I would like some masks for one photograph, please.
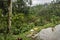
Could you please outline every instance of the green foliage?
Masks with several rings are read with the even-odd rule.
[[[53,5],[50,6],[49,4],[46,8],[45,6],[42,5],[33,6],[33,7],[32,6],[30,10],[31,10],[26,17],[26,14],[23,13],[19,13],[19,12],[16,13],[16,12],[14,12],[15,14],[12,15],[12,27],[11,27],[11,31],[13,34],[19,34],[19,33],[23,33],[30,30],[30,29],[34,28],[35,26],[43,26],[50,23],[54,23],[50,25],[53,25],[53,24],[59,24],[59,21],[60,21],[60,15],[59,15],[59,11],[60,9],[59,9],[60,8],[58,4],[55,5],[54,3]],[[2,16],[1,12],[2,13],[2,11],[0,10],[0,18],[2,19],[0,20],[0,30],[4,33],[5,33],[7,29],[7,15],[4,16]],[[54,9],[55,8],[55,11],[53,11]],[[56,7],[56,6],[58,6]],[[53,7],[55,7],[53,8]],[[48,27],[46,26],[46,27]],[[19,2],[19,1],[18,1]],[[54,5],[54,6],[53,5]],[[57,8],[58,7],[58,8]]]
[[[4,1],[8,1],[6,0],[1,0],[0,3],[0,9],[4,10],[2,12],[3,15],[6,15],[8,11],[8,7],[7,9],[8,5],[8,2],[2,2]]]
[[[16,37],[13,35],[6,34],[8,35],[0,35],[0,40],[15,40],[19,37],[17,35]]]
[[[0,33],[1,35],[0,35],[0,40],[5,40],[4,37],[6,37],[6,40],[16,40],[16,39],[18,36],[16,36],[17,35],[19,34],[19,37],[22,37],[23,38],[23,40],[30,40],[29,38],[26,37],[26,34],[27,34],[26,32],[28,32],[31,33],[29,32],[33,28],[37,27],[37,28],[40,28],[38,29],[38,33],[41,29],[43,29],[43,28],[54,27],[56,24],[60,24],[60,11],[59,11],[60,10],[60,4],[57,4],[55,5],[55,4],[46,5],[45,7],[44,5],[37,5],[37,6],[30,7],[30,10],[29,8],[23,0],[18,0],[17,2],[13,2],[12,6],[13,5],[13,13],[12,13],[12,20],[11,21],[12,21],[11,32],[13,35],[7,35],[7,38],[6,35],[3,35],[3,34],[6,34],[7,31],[7,20],[9,19],[7,17],[8,14],[4,15],[2,14],[2,12],[4,10],[0,9]],[[16,5],[18,5],[16,6]],[[31,1],[31,0],[30,0]],[[30,4],[31,5],[31,4]],[[17,6],[18,6],[18,7]],[[15,36],[14,36],[15,35]],[[16,36],[16,37],[15,36]]]
[[[12,8],[13,6],[12,10],[13,8],[13,14],[17,13],[21,13],[28,14],[29,8],[25,2],[24,1],[26,0],[18,0],[15,2],[13,2],[12,6],[13,4]]]

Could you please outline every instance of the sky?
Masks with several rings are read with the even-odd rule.
[[[50,2],[54,0],[32,0],[32,4],[34,5],[39,4],[50,3],[52,3]],[[14,1],[16,0],[12,0]]]
[[[33,5],[39,4],[50,3],[52,3],[50,2],[54,0],[32,0],[33,4],[32,2]]]

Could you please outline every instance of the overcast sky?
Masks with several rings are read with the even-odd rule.
[[[54,0],[32,0],[34,5],[39,4],[50,3],[52,3],[50,2]]]
[[[34,5],[39,4],[50,3],[52,3],[50,2],[54,0],[32,0],[32,4]],[[16,0],[12,0],[14,1]]]

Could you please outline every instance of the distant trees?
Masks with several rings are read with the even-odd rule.
[[[16,13],[14,12],[19,13],[23,13],[27,14],[29,9],[29,8],[26,3],[27,2],[23,2],[26,0],[18,0],[15,2],[13,2],[13,13]]]
[[[60,0],[56,0],[56,3],[60,3]]]

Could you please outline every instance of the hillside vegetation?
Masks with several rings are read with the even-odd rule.
[[[18,8],[16,7],[15,3],[17,3],[17,2],[15,2],[13,3],[13,9],[12,10],[13,10],[13,12],[11,16],[12,16],[12,26],[11,26],[11,35],[8,35],[6,36],[6,33],[7,33],[7,25],[8,25],[7,20],[8,19],[7,16],[8,14],[6,13],[6,14],[3,13],[2,15],[3,10],[2,9],[0,9],[0,33],[1,35],[0,35],[0,40],[16,40],[18,37],[21,37],[23,40],[31,40],[31,38],[28,38],[26,37],[27,34],[30,34],[31,32],[30,31],[31,29],[38,28],[36,31],[38,33],[40,30],[44,28],[48,28],[48,27],[54,27],[55,25],[60,24],[60,4],[58,3],[53,4],[52,3],[50,5],[37,5],[37,6],[32,6],[32,7],[30,7],[25,4],[23,4],[23,9],[22,6],[20,6],[22,3],[18,6]],[[19,2],[19,1],[18,1]],[[6,38],[5,37],[6,37]]]

